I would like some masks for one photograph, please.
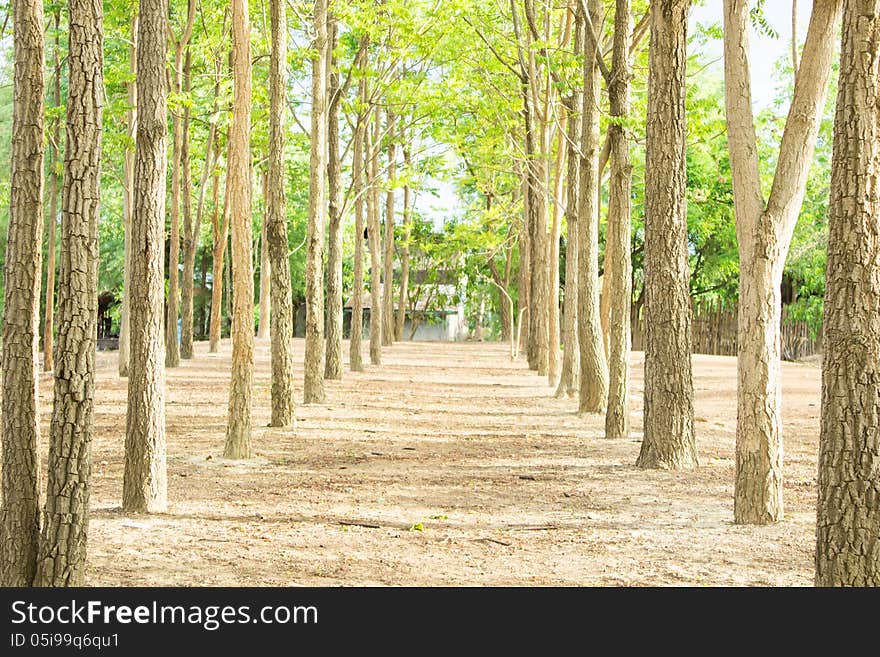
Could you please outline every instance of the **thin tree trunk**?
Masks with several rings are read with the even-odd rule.
[[[131,234],[130,319],[130,354],[122,509],[138,512],[162,512],[167,507],[167,485],[165,443],[165,362],[163,334],[165,186],[167,170],[167,85],[166,79],[167,6],[164,0],[139,0],[137,65],[138,77],[137,130]]]
[[[270,330],[271,304],[270,300],[271,280],[271,266],[268,245],[268,174],[264,172],[262,176],[262,183],[264,202],[264,212],[262,220],[260,243],[260,280],[259,313],[257,337],[262,340],[269,338]]]
[[[688,250],[686,192],[686,64],[687,28],[690,0],[663,0],[651,4],[650,15],[651,31],[648,91],[645,179],[644,284],[645,297],[644,318],[646,338],[645,357],[644,436],[637,465],[643,468],[679,469],[697,467],[697,457],[695,440],[691,354],[691,308]]]
[[[751,104],[751,88],[748,52],[749,3],[745,0],[724,0],[725,89],[728,133],[740,262],[740,285],[738,319],[738,381],[737,464],[734,511],[737,524],[768,524],[783,518],[780,353],[781,282],[784,264],[803,198],[827,91],[842,0],[819,0],[815,1],[793,97],[781,143],[777,169],[768,201],[764,202],[758,166],[756,134]]]
[[[89,513],[91,454],[91,442],[94,429],[94,377],[98,300],[98,230],[100,190],[102,115],[104,93],[103,72],[103,4],[98,0],[69,0],[69,72],[64,181],[62,195],[62,226],[59,280],[58,363],[54,379],[54,403],[50,433],[47,492],[36,582],[40,586],[81,586],[84,582]]]
[[[608,229],[605,252],[611,252],[614,265],[611,275],[611,320],[609,330],[610,346],[608,407],[606,411],[605,438],[622,439],[629,436],[629,384],[630,318],[632,299],[631,260],[631,200],[632,168],[629,152],[629,139],[623,123],[629,112],[629,83],[631,68],[630,46],[632,27],[630,0],[617,0],[614,24],[614,44],[609,92],[611,123],[609,127],[609,137],[611,144]]]
[[[280,0],[270,0],[270,12],[272,48],[270,58],[270,133],[267,184],[267,230],[271,275],[271,304],[274,310],[271,317],[271,389],[272,411],[270,424],[274,427],[292,427],[295,423],[295,408],[293,383],[294,356],[293,352],[294,322],[290,271],[288,231],[284,178],[285,115],[287,32],[286,5]]]
[[[41,0],[14,0],[12,7],[13,17],[14,66],[11,186],[5,265],[4,307],[2,321],[2,502],[0,509],[0,585],[10,587],[31,586],[36,571],[40,525],[38,447],[40,440],[37,366],[43,213],[44,33],[43,7]]]
[[[530,195],[528,191],[528,183],[525,164],[523,167],[522,197],[523,201],[522,224],[519,229],[518,241],[519,259],[519,267],[517,284],[518,294],[518,304],[520,320],[520,326],[518,330],[518,351],[522,351],[524,344],[527,358],[528,356],[528,347],[530,343],[528,334],[529,328],[529,309],[530,305],[529,290],[529,282],[531,278],[529,235],[528,231],[530,211],[529,206]]]
[[[342,380],[342,337],[343,325],[342,254],[343,245],[341,165],[339,147],[339,114],[342,97],[340,86],[338,64],[334,53],[338,40],[338,28],[336,18],[331,15],[328,21],[329,35],[329,58],[328,156],[327,171],[329,203],[329,224],[327,272],[327,322],[325,378],[333,380]]]
[[[579,388],[580,361],[578,331],[578,269],[579,265],[578,216],[580,162],[577,146],[581,140],[581,113],[579,109],[582,102],[581,94],[577,93],[566,99],[568,119],[568,133],[566,142],[560,146],[568,149],[567,170],[566,218],[567,234],[563,321],[564,325],[564,340],[562,364],[556,396],[560,398],[575,396]],[[575,42],[578,54],[582,54],[582,26],[576,23],[575,32]]]
[[[559,276],[560,272],[559,263],[560,253],[559,246],[561,231],[562,215],[564,211],[562,200],[565,174],[567,115],[563,112],[558,128],[557,157],[556,156],[553,207],[553,217],[551,225],[549,248],[549,260],[550,276],[548,314],[549,335],[548,346],[548,382],[550,386],[558,385],[560,362]]]
[[[356,66],[360,72],[358,84],[358,97],[361,109],[358,114],[354,138],[352,172],[352,192],[354,196],[355,225],[354,230],[354,279],[352,289],[352,302],[349,357],[351,371],[363,371],[362,343],[363,317],[364,265],[364,218],[365,200],[364,196],[367,192],[364,187],[365,157],[370,150],[364,146],[368,141],[368,114],[366,109],[368,93],[365,71],[366,65],[367,37],[362,37],[357,57]]]
[[[370,256],[371,300],[370,317],[370,355],[372,365],[381,365],[382,329],[383,331],[381,289],[381,250],[379,197],[378,180],[379,169],[378,156],[381,127],[379,111],[377,106],[374,111],[373,134],[369,139],[369,129],[365,150],[367,154],[369,171],[368,176],[368,233]]]
[[[52,372],[54,364],[53,357],[56,255],[56,236],[59,188],[61,181],[57,168],[60,152],[60,117],[53,118],[53,133],[49,148],[49,162],[50,170],[48,175],[50,210],[48,222],[47,267],[44,320],[43,345],[43,372]],[[54,66],[53,103],[56,108],[61,108],[61,91],[60,24],[60,7],[56,7],[54,18]],[[126,151],[126,167],[129,162],[129,151]]]
[[[252,247],[252,211],[250,153],[251,129],[251,77],[252,73],[248,0],[232,0],[233,96],[233,112],[229,140],[229,156],[227,178],[232,245],[231,260],[233,281],[232,350],[232,368],[229,392],[228,418],[224,456],[233,459],[245,459],[251,456],[250,440],[252,425],[253,363],[254,335],[253,309],[254,293]]]
[[[324,379],[324,332],[325,318],[323,262],[324,250],[327,148],[328,0],[315,0],[313,23],[315,35],[312,46],[318,55],[312,59],[312,105],[311,150],[309,186],[309,212],[307,234],[306,275],[306,330],[304,372],[304,404],[321,403],[325,400]]]
[[[131,245],[131,226],[133,209],[135,156],[134,148],[126,148],[124,157],[123,184],[124,255],[123,278],[123,293],[120,322],[118,365],[119,377],[127,377],[129,369],[130,331]],[[129,50],[129,66],[132,80],[126,83],[129,109],[126,114],[128,135],[132,145],[135,143],[137,127],[137,56],[138,21],[137,6],[133,10],[131,30],[131,42]]]
[[[396,197],[394,187],[396,183],[396,117],[389,111],[386,116],[388,135],[388,190],[386,195],[385,228],[384,235],[382,317],[382,345],[387,346],[393,345],[394,337],[393,279],[395,242],[395,203]]]
[[[606,409],[608,390],[608,372],[602,327],[600,323],[600,308],[598,274],[599,236],[599,116],[600,74],[597,61],[597,46],[585,37],[588,30],[584,29],[584,77],[582,111],[581,159],[579,174],[578,241],[578,333],[580,358],[579,412],[584,413],[603,413]],[[602,17],[601,0],[589,0],[590,19],[594,25],[600,24]],[[583,22],[586,16],[580,11],[577,18]]]
[[[183,270],[181,280],[180,335],[180,359],[191,359],[193,355],[193,304],[195,259],[198,235],[194,226],[192,206],[191,135],[190,129],[191,121],[190,105],[184,108],[182,135],[182,183],[183,209],[182,245],[183,257]],[[188,97],[191,93],[192,72],[191,53],[189,46],[185,53],[184,76],[184,92]]]
[[[880,586],[880,447],[880,265],[877,258],[880,236],[880,103],[880,0],[848,0],[844,6],[842,46],[835,123],[829,215],[828,252],[823,340],[824,354],[815,583],[822,586]]]
[[[411,158],[410,146],[404,139],[403,153],[405,174],[408,180],[404,186],[403,209],[403,230],[400,259],[401,267],[399,298],[395,329],[395,336],[398,341],[402,339],[406,315],[406,309],[408,301],[410,265],[410,249],[409,242],[411,235],[412,220],[411,213],[411,187],[408,181],[410,176]],[[404,133],[402,127],[400,133],[403,141]]]
[[[222,215],[218,212],[219,208],[216,202],[217,193],[215,195],[215,201],[212,217],[212,289],[211,308],[209,324],[209,353],[218,353],[222,334],[223,302],[223,293],[225,269],[224,263],[229,231],[229,196],[228,173],[224,186],[224,199]],[[219,185],[219,172],[215,177],[215,185]]]

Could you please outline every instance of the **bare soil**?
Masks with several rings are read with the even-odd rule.
[[[99,353],[88,585],[163,585],[808,585],[812,583],[820,372],[816,364],[783,364],[786,456],[786,520],[769,528],[733,525],[736,360],[728,357],[694,356],[699,469],[688,472],[642,471],[632,466],[638,454],[642,419],[642,353],[633,354],[630,441],[604,440],[602,417],[577,415],[575,400],[561,400],[522,362],[511,363],[504,344],[400,343],[383,351],[384,364],[327,384],[327,404],[299,407],[296,431],[269,429],[269,344],[257,341],[253,460],[238,463],[222,459],[231,347],[225,341],[220,355],[208,355],[204,343],[196,345],[196,358],[168,372],[167,406],[169,511],[159,515],[133,515],[120,511],[126,396],[125,381],[116,375],[116,353]],[[47,432],[51,409],[51,375],[42,375],[43,431]],[[302,363],[303,341],[296,341],[297,362]]]

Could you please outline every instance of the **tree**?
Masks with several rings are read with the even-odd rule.
[[[2,502],[0,522],[0,586],[30,586],[35,573],[39,538],[39,461],[37,451],[40,435],[38,409],[37,362],[43,208],[44,43],[43,5],[41,0],[13,0],[14,69],[11,190],[4,278],[4,305],[2,321]]]
[[[216,194],[212,215],[212,286],[211,307],[209,323],[209,353],[215,353],[219,351],[222,329],[223,303],[224,262],[229,233],[230,215],[228,172],[224,186],[224,193],[223,212],[219,213],[219,207],[216,201]],[[215,176],[215,190],[219,184],[219,180]],[[226,160],[228,165],[229,159],[228,154]],[[231,145],[227,143],[227,151]],[[287,246],[285,241],[285,256]],[[230,295],[227,291],[227,300]]]
[[[129,66],[131,79],[127,84],[127,99],[129,108],[126,114],[127,122],[127,135],[132,145],[125,149],[123,176],[123,218],[125,235],[124,240],[123,285],[122,305],[120,321],[118,365],[119,376],[127,378],[129,370],[130,329],[131,247],[131,223],[133,211],[135,152],[133,146],[136,140],[137,120],[137,53],[138,21],[137,6],[132,9],[131,40],[129,51]]]
[[[602,328],[600,322],[598,271],[599,231],[599,187],[600,179],[599,156],[599,96],[600,90],[599,45],[591,26],[601,24],[602,10],[600,0],[589,0],[581,4],[578,20],[584,21],[585,49],[583,68],[583,90],[581,126],[581,156],[579,176],[578,255],[579,268],[578,289],[578,325],[580,356],[580,379],[579,412],[584,413],[602,413],[606,409],[608,389],[608,373]]]
[[[383,309],[381,297],[381,253],[380,219],[378,178],[379,172],[379,155],[381,127],[378,105],[373,110],[372,136],[368,127],[365,132],[365,154],[367,161],[368,226],[367,230],[370,255],[370,282],[371,296],[370,319],[370,358],[373,365],[381,364],[382,333],[383,327],[382,315]]]
[[[225,452],[226,458],[245,459],[250,457],[250,440],[252,424],[253,362],[254,335],[253,308],[254,291],[252,253],[252,215],[250,146],[251,136],[251,74],[250,29],[248,13],[248,0],[232,0],[232,49],[234,97],[229,139],[229,153],[227,173],[231,229],[233,293],[232,336],[233,348]]]
[[[167,481],[165,447],[165,359],[163,335],[165,185],[167,169],[167,88],[165,65],[167,26],[167,2],[163,0],[139,0],[137,67],[138,75],[137,130],[131,234],[130,321],[130,354],[123,490],[123,508],[128,511],[162,512],[167,507]]]
[[[316,0],[313,19],[314,35],[312,61],[312,77],[311,152],[309,186],[309,207],[306,264],[306,336],[304,370],[304,404],[321,403],[325,400],[324,381],[324,298],[323,264],[325,219],[327,149],[328,0]]]
[[[94,428],[94,379],[98,298],[98,228],[100,196],[102,117],[104,92],[103,69],[103,4],[98,0],[70,0],[69,5],[69,74],[65,160],[62,197],[61,256],[59,275],[58,332],[58,361],[54,378],[54,403],[50,433],[47,492],[36,581],[41,586],[81,586],[84,579],[89,511],[92,437]]]
[[[270,59],[270,133],[267,181],[267,235],[272,279],[270,286],[273,311],[271,318],[271,389],[272,409],[271,426],[288,427],[295,423],[295,406],[293,388],[293,315],[286,204],[284,189],[285,81],[287,42],[287,20],[285,7],[281,0],[270,0],[271,39],[272,43]]]
[[[180,290],[178,269],[180,246],[180,212],[181,190],[184,174],[183,168],[188,165],[188,134],[184,134],[184,117],[178,109],[172,113],[173,132],[172,171],[172,193],[170,217],[171,221],[168,272],[168,292],[167,315],[165,327],[166,353],[166,367],[178,367],[180,359],[180,349],[178,333],[178,319],[180,311]],[[174,64],[172,77],[174,97],[179,99],[184,90],[184,78],[185,56],[194,27],[197,5],[196,0],[188,0],[186,21],[180,36],[174,43]],[[189,195],[184,189],[184,202],[189,204]]]
[[[765,203],[759,171],[756,134],[751,101],[748,28],[750,3],[746,0],[724,0],[724,50],[726,111],[740,262],[740,284],[738,308],[738,388],[737,459],[734,513],[737,524],[768,524],[783,518],[780,353],[781,284],[785,260],[804,195],[809,165],[812,158],[828,85],[834,51],[836,27],[842,0],[815,0],[792,100],[779,151],[778,163],[769,197]]]
[[[364,184],[365,162],[365,148],[368,132],[368,94],[367,79],[364,72],[367,62],[368,37],[362,36],[354,65],[360,74],[357,95],[358,100],[356,121],[353,139],[352,183],[351,187],[354,198],[355,223],[354,228],[354,256],[349,357],[350,369],[355,372],[363,370],[362,344],[364,271],[364,212],[366,188]]]
[[[262,340],[268,338],[270,334],[271,310],[270,294],[271,290],[271,266],[269,257],[267,232],[268,228],[267,202],[268,194],[268,184],[267,175],[264,171],[261,177],[263,182],[264,211],[261,223],[260,242],[260,274],[259,305],[257,337]]]
[[[387,172],[388,178],[388,189],[386,195],[386,203],[384,233],[382,314],[382,344],[386,346],[392,345],[394,341],[393,274],[394,268],[395,218],[396,153],[396,117],[390,110],[386,115],[388,138],[387,156],[388,160]]]
[[[53,371],[54,317],[56,258],[56,233],[59,195],[61,179],[58,169],[59,165],[60,135],[61,118],[56,115],[52,121],[52,135],[49,141],[49,172],[47,177],[49,189],[49,209],[46,280],[43,340],[43,372]],[[56,6],[54,17],[54,49],[53,104],[57,112],[61,110],[61,77],[60,32],[60,6]]]
[[[327,320],[325,379],[340,380],[342,375],[343,291],[342,287],[343,267],[342,176],[339,137],[339,116],[344,90],[340,87],[338,62],[335,52],[338,42],[338,22],[335,16],[331,15],[328,21],[328,47],[329,51],[328,64],[329,68],[328,83],[329,104],[328,109],[328,151],[327,174],[329,205],[329,225],[327,273]]]
[[[844,3],[841,59],[836,110],[829,213],[828,256],[823,336],[824,357],[819,465],[819,490],[816,559],[816,584],[826,586],[880,586],[880,508],[880,435],[877,424],[880,411],[880,269],[877,258],[880,241],[880,108],[880,6],[879,0],[848,0]]]
[[[637,465],[644,468],[691,468],[697,465],[694,431],[693,388],[691,362],[691,317],[690,278],[688,260],[686,190],[686,117],[685,113],[687,28],[690,0],[661,0],[650,3],[650,46],[645,174],[644,286],[645,292],[644,321],[646,329],[644,427],[644,436]]]

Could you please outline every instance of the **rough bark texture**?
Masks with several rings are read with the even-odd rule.
[[[389,346],[393,344],[394,338],[393,281],[395,234],[394,236],[396,196],[394,187],[396,183],[396,136],[395,132],[396,122],[395,116],[389,112],[386,117],[388,129],[388,190],[386,196],[386,203],[384,233],[382,316],[382,345]]]
[[[14,72],[11,189],[5,265],[4,309],[2,323],[2,496],[0,511],[0,586],[31,586],[35,574],[39,534],[39,468],[38,447],[40,439],[37,385],[37,362],[43,219],[43,199],[44,45],[43,6],[40,0],[15,0],[13,6]]]
[[[190,108],[188,104],[184,109],[182,139],[182,185],[183,207],[182,247],[183,257],[183,268],[181,280],[180,331],[180,359],[193,359],[193,304],[195,259],[198,242],[198,226],[194,219],[192,205],[192,178],[190,129],[191,123]],[[184,68],[184,94],[191,95],[192,73],[191,51],[187,47]]]
[[[559,246],[564,205],[562,199],[564,188],[566,153],[565,143],[568,119],[566,110],[560,110],[558,132],[553,204],[553,216],[549,238],[549,262],[548,329],[548,382],[550,386],[557,386],[559,378],[560,356],[559,277],[560,271],[559,263],[560,253]]]
[[[138,115],[131,236],[130,319],[130,354],[123,490],[123,508],[127,511],[164,511],[167,505],[167,485],[165,443],[165,360],[163,334],[165,187],[167,164],[167,88],[165,64],[167,28],[167,3],[163,0],[140,0],[139,9],[137,64],[139,87],[137,111]]]
[[[49,155],[48,189],[49,203],[48,233],[45,300],[43,342],[43,372],[52,372],[54,364],[53,354],[56,256],[56,234],[59,196],[61,177],[57,169],[58,165],[60,142],[60,116],[53,119],[52,136],[49,146]],[[60,52],[60,7],[57,7],[54,17],[54,61],[53,104],[55,108],[61,108],[61,78],[62,74]],[[128,151],[126,157],[126,167],[128,164]],[[120,346],[122,337],[120,334]]]
[[[293,352],[293,310],[290,271],[287,217],[284,184],[285,84],[287,41],[287,24],[285,6],[281,0],[270,0],[270,13],[272,49],[270,59],[270,133],[267,184],[267,203],[268,239],[271,274],[271,304],[274,310],[271,317],[271,389],[272,411],[270,425],[276,427],[289,427],[295,424],[295,406],[293,386],[294,357]]]
[[[580,161],[577,145],[581,142],[581,117],[580,106],[583,101],[579,93],[566,99],[568,118],[566,147],[568,151],[567,160],[567,181],[565,213],[567,228],[563,321],[563,355],[559,381],[556,392],[557,397],[571,397],[578,393],[579,386],[580,362],[578,331],[578,272],[579,266],[578,217]],[[580,24],[576,24],[575,42],[578,54],[582,54],[583,50],[578,44],[582,43]]]
[[[251,109],[251,74],[250,31],[248,13],[248,0],[232,0],[233,76],[233,112],[230,129],[228,170],[227,177],[231,231],[231,260],[233,284],[232,342],[233,346],[226,440],[224,454],[227,458],[242,459],[249,458],[252,423],[253,365],[254,331],[253,316],[252,209],[250,163]]]
[[[72,0],[68,3],[69,21],[67,127],[62,199],[62,215],[58,310],[58,360],[54,380],[54,403],[50,432],[47,491],[37,573],[35,584],[43,586],[81,586],[84,582],[89,513],[91,455],[94,409],[94,369],[97,321],[98,249],[103,91],[103,6],[101,0]]]
[[[130,331],[130,304],[131,268],[131,227],[133,208],[135,152],[133,148],[126,148],[123,166],[123,217],[125,234],[124,239],[123,293],[120,320],[118,364],[118,372],[120,377],[127,377],[129,369]],[[126,113],[127,131],[132,144],[135,144],[137,127],[137,53],[138,21],[137,6],[133,10],[131,30],[131,43],[129,49],[129,68],[132,78],[126,85],[129,109]]]
[[[212,217],[212,290],[209,326],[209,353],[218,353],[222,332],[223,304],[224,266],[225,255],[229,233],[230,210],[229,197],[228,172],[224,186],[224,200],[222,214],[218,213],[219,208],[215,201]],[[230,160],[227,155],[227,165]]]
[[[824,586],[880,586],[880,388],[880,177],[880,0],[847,0],[844,4],[842,46],[835,123],[829,215],[829,227],[823,345],[824,358],[819,467],[819,495],[817,519],[816,584]]]
[[[738,379],[737,466],[734,511],[736,523],[767,524],[783,518],[780,353],[781,282],[784,264],[804,195],[807,177],[822,114],[833,59],[836,28],[842,0],[819,0],[815,1],[770,195],[765,205],[758,168],[757,141],[752,111],[748,40],[749,4],[746,0],[724,0],[724,42],[726,110],[740,261],[740,280],[738,322]]]
[[[611,311],[609,331],[609,373],[608,406],[606,410],[605,437],[611,439],[627,439],[629,432],[629,389],[630,318],[632,299],[631,261],[631,202],[632,168],[629,151],[629,139],[625,126],[620,123],[628,117],[629,105],[631,65],[630,46],[632,23],[630,0],[617,0],[614,22],[614,43],[609,92],[611,123],[608,130],[611,144],[608,227],[606,242],[606,253],[611,253],[614,266],[611,272]]]
[[[687,237],[686,176],[686,126],[685,101],[687,25],[690,0],[662,0],[651,4],[651,22],[645,175],[644,312],[646,332],[645,369],[644,436],[637,465],[644,468],[691,468],[697,465],[694,429],[693,388],[691,360],[691,308]]]
[[[328,158],[327,169],[329,204],[329,223],[327,271],[327,321],[325,378],[339,381],[342,377],[342,346],[343,312],[342,270],[343,266],[341,161],[339,147],[339,112],[342,96],[340,88],[338,64],[334,53],[338,40],[338,32],[337,21],[331,16],[328,22],[329,58]]]
[[[315,52],[312,61],[312,108],[310,173],[309,182],[309,211],[306,249],[306,324],[304,374],[304,404],[321,403],[325,400],[324,379],[324,284],[323,267],[325,220],[327,149],[327,120],[328,0],[315,0],[313,29],[315,35],[312,46]]]
[[[259,304],[257,337],[262,340],[269,338],[270,330],[271,305],[270,301],[271,283],[271,267],[268,248],[268,220],[267,211],[268,183],[267,174],[263,174],[262,181],[264,204],[264,210],[261,227],[260,246],[260,283]]]
[[[525,173],[522,174],[522,190],[523,208],[521,223],[518,229],[519,270],[517,283],[518,297],[518,319],[516,330],[517,334],[513,339],[518,342],[517,352],[525,351],[528,358],[529,339],[528,335],[529,319],[529,282],[531,277],[529,236],[528,232],[529,202],[528,185]]]
[[[362,342],[363,322],[364,258],[364,226],[365,194],[369,192],[364,188],[365,156],[369,149],[365,149],[368,133],[368,116],[366,112],[367,88],[367,78],[362,74],[358,83],[358,96],[361,109],[358,114],[355,133],[353,137],[352,190],[354,201],[355,224],[354,229],[354,278],[352,288],[352,305],[349,352],[350,369],[355,372],[363,370]],[[366,53],[367,41],[365,37],[361,41],[357,62],[357,66],[361,71],[366,63]]]
[[[379,111],[377,107],[374,112],[373,133],[371,137],[367,129],[368,139],[365,146],[366,156],[368,160],[368,233],[370,256],[370,275],[371,297],[370,320],[370,358],[373,365],[381,364],[382,328],[381,273],[381,249],[378,177],[379,170],[378,157],[380,129]]]
[[[585,35],[584,84],[583,88],[581,149],[578,230],[579,273],[578,282],[578,326],[580,358],[579,412],[584,413],[602,413],[606,409],[608,390],[608,373],[603,334],[600,322],[599,285],[598,276],[599,230],[599,111],[600,76],[595,54],[596,47]],[[588,6],[592,23],[596,25],[600,24],[602,13],[600,0],[590,0]],[[583,12],[579,12],[579,20],[584,20]]]

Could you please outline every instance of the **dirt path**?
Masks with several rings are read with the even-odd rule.
[[[736,366],[734,358],[695,356],[696,411],[701,468],[689,473],[643,472],[633,468],[641,438],[642,354],[633,354],[632,441],[605,441],[600,417],[577,417],[574,401],[554,399],[546,386],[520,362],[511,364],[501,344],[399,344],[383,353],[384,366],[328,384],[328,404],[299,408],[296,433],[265,428],[269,415],[268,342],[257,342],[254,460],[235,463],[222,459],[230,350],[226,341],[220,356],[208,356],[205,343],[197,345],[196,359],[168,373],[169,512],[156,516],[134,516],[120,512],[126,392],[115,372],[115,354],[100,354],[88,582],[93,585],[610,585],[703,584],[811,585],[820,370],[812,365],[785,364],[786,521],[763,529],[732,525]],[[48,431],[52,379],[43,377],[44,431]],[[302,340],[297,341],[297,363],[302,363]]]

